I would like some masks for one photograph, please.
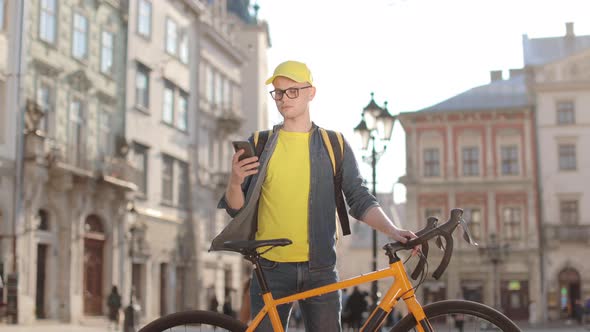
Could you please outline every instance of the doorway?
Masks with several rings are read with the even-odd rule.
[[[46,294],[46,273],[48,246],[47,244],[37,244],[37,255],[36,288],[35,315],[37,319],[42,319],[47,317],[46,314],[45,302]]]

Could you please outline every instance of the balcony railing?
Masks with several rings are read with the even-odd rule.
[[[99,171],[102,176],[115,178],[115,179],[135,184],[136,186],[140,186],[140,181],[142,181],[142,174],[139,170],[132,166],[130,162],[123,158],[115,157],[104,157],[99,167]]]
[[[590,225],[551,225],[545,224],[544,229],[545,237],[549,242],[562,241],[570,243],[572,242],[579,243],[588,243],[590,240]]]

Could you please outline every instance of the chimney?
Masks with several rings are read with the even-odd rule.
[[[509,78],[512,78],[523,75],[524,73],[524,69],[522,68],[518,68],[520,69],[509,69]]]
[[[490,74],[491,82],[499,81],[503,80],[502,74],[502,70],[493,70],[489,72],[491,73]]]
[[[574,23],[572,22],[567,22],[566,25],[566,37],[573,37],[575,36],[574,31]]]

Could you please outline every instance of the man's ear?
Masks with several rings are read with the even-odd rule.
[[[311,93],[309,95],[309,99],[310,101],[314,99],[316,92],[316,87],[312,86],[311,89]]]

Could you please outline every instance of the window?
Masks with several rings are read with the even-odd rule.
[[[560,215],[561,223],[567,225],[575,225],[579,223],[578,205],[578,201],[574,200],[570,200],[566,201],[560,201]]]
[[[187,130],[188,124],[188,110],[189,106],[188,101],[188,96],[189,95],[184,92],[180,92],[179,95],[179,106],[177,119],[176,124],[178,129],[185,131]]]
[[[41,0],[40,5],[39,30],[40,39],[50,44],[54,44],[56,40],[56,28],[57,20],[56,22],[57,7],[56,0]]]
[[[44,115],[41,120],[40,127],[44,130],[47,135],[52,136],[53,132],[54,114],[53,110],[54,110],[53,102],[54,98],[54,90],[52,86],[44,82],[40,82],[37,91],[37,103],[40,105],[41,109],[44,113]]]
[[[573,101],[561,101],[557,103],[557,123],[561,125],[571,124],[575,124],[575,109]]]
[[[518,150],[517,146],[502,146],[501,149],[501,159],[502,175],[516,175],[519,173],[518,158]]]
[[[98,115],[98,145],[99,153],[104,156],[108,156],[112,155],[113,143],[110,131],[111,131],[111,113],[103,108]]]
[[[431,148],[432,149],[424,149],[424,176],[429,177],[435,177],[440,176],[439,157],[439,150]]]
[[[520,230],[521,226],[521,208],[517,207],[507,207],[503,209],[503,216],[504,232],[506,239],[511,240],[515,240],[520,239],[521,234]]]
[[[147,195],[147,189],[148,181],[147,183],[148,165],[148,156],[149,148],[143,145],[134,142],[133,149],[133,164],[137,171],[139,175],[137,180],[138,190],[144,197]]]
[[[162,162],[162,201],[166,203],[172,204],[173,200],[173,189],[174,163],[174,159],[168,156],[163,155]]]
[[[218,106],[216,107],[221,108],[223,107],[224,87],[224,81],[226,80],[222,75],[218,74],[216,75],[215,86],[215,98],[214,103]]]
[[[168,124],[173,124],[174,116],[174,96],[175,90],[174,86],[170,83],[166,81],[164,89],[163,108],[162,121]]]
[[[465,147],[462,149],[463,169],[463,176],[479,176],[479,151],[478,147]]]
[[[178,30],[177,23],[175,22],[171,19],[167,18],[166,21],[166,52],[172,55],[177,55],[178,45]]]
[[[146,0],[139,0],[138,5],[138,23],[137,30],[139,34],[145,37],[150,38],[151,34],[151,26],[152,6],[151,2]]]
[[[189,61],[189,52],[188,35],[185,30],[181,35],[180,37],[179,54],[180,61],[187,65]]]
[[[112,32],[103,31],[102,36],[101,43],[102,41],[101,50],[101,72],[107,74],[113,74],[113,65],[114,43],[114,36]]]
[[[573,144],[560,144],[558,150],[559,148],[559,169],[567,171],[570,170],[575,170],[577,166],[576,155],[576,146]]]
[[[43,231],[50,231],[50,227],[49,214],[46,210],[42,209],[38,210],[37,219],[38,224],[37,225],[37,229]]]
[[[88,19],[82,15],[78,13],[74,13],[73,26],[72,54],[75,58],[79,59],[83,59],[87,57],[88,49],[87,41],[88,35]]]
[[[215,74],[211,66],[207,66],[206,69],[206,98],[210,104],[215,102]]]
[[[0,0],[0,30],[1,32],[4,28],[4,23],[5,9],[6,1],[4,0]]]
[[[189,181],[188,164],[183,162],[178,162],[178,206],[181,208],[187,208],[189,204]]]
[[[150,86],[149,82],[150,70],[145,66],[139,63],[137,64],[136,81],[136,102],[135,100],[136,105],[141,107],[145,109],[149,109],[149,90]]]
[[[481,231],[482,229],[482,214],[481,209],[477,208],[465,208],[464,218],[473,237],[474,241],[480,240],[482,235]]]
[[[424,214],[425,220],[424,218],[425,222],[427,218],[430,217],[435,217],[439,219],[440,222],[440,220],[442,215],[441,211],[443,210],[436,208],[428,208],[426,209],[425,210],[425,216]]]
[[[86,136],[84,130],[84,125],[85,121],[84,117],[85,109],[81,99],[73,98],[70,103],[69,114],[69,118],[70,122],[69,127],[69,137],[68,142],[69,146],[68,151],[69,162],[80,167],[84,166],[85,159],[84,156],[86,152],[85,141]]]

